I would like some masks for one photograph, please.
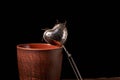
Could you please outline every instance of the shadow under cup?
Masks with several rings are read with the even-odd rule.
[[[31,43],[27,44],[21,44],[17,45],[17,54],[18,66],[19,76],[20,80],[60,80],[61,73],[62,63],[62,58],[63,56],[62,51],[62,47],[59,47],[45,43]]]

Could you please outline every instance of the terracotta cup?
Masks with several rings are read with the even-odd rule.
[[[60,80],[61,73],[62,63],[62,58],[63,56],[62,51],[62,47],[59,47],[45,43],[30,43],[26,44],[18,44],[17,47],[17,54],[18,66],[19,76],[20,80]]]

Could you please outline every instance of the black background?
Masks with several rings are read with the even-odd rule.
[[[7,62],[5,63],[9,63],[5,69],[8,71],[4,74],[11,75],[10,79],[13,79],[18,80],[19,77],[18,74],[16,51],[16,46],[17,44],[26,43],[38,43],[42,42],[42,36],[45,28],[51,28],[56,24],[56,20],[58,20],[61,22],[67,21],[66,25],[68,30],[68,38],[65,45],[68,51],[72,54],[73,58],[74,59],[83,78],[100,77],[111,77],[120,76],[119,61],[120,60],[118,55],[119,51],[119,46],[118,42],[119,37],[118,33],[119,31],[116,22],[115,14],[111,14],[108,10],[107,12],[106,9],[102,10],[95,10],[97,9],[91,10],[86,10],[84,11],[80,10],[81,12],[77,14],[57,15],[58,14],[53,15],[45,14],[41,14],[40,9],[38,12],[34,12],[34,10],[27,10],[26,12],[26,9],[22,10],[23,9],[18,9],[15,13],[9,14],[8,15],[6,23],[11,25],[8,27],[4,27],[9,31],[7,34],[7,43],[13,46],[9,46],[11,50],[7,51],[8,55],[7,53],[6,59],[7,57]],[[66,55],[64,55],[62,69],[61,78],[76,78],[74,73],[67,59]]]

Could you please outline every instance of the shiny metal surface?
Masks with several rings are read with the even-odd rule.
[[[59,23],[57,24],[51,29],[46,30],[43,35],[44,40],[49,43],[54,45],[60,43],[58,44],[60,45],[64,44],[67,38],[68,34],[66,26],[66,23]],[[58,42],[58,43],[54,43],[57,42]]]

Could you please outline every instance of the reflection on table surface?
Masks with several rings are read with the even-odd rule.
[[[118,77],[106,78],[102,77],[104,78],[87,78],[83,80],[120,80],[120,77]],[[64,80],[78,80],[76,79],[61,79]]]

